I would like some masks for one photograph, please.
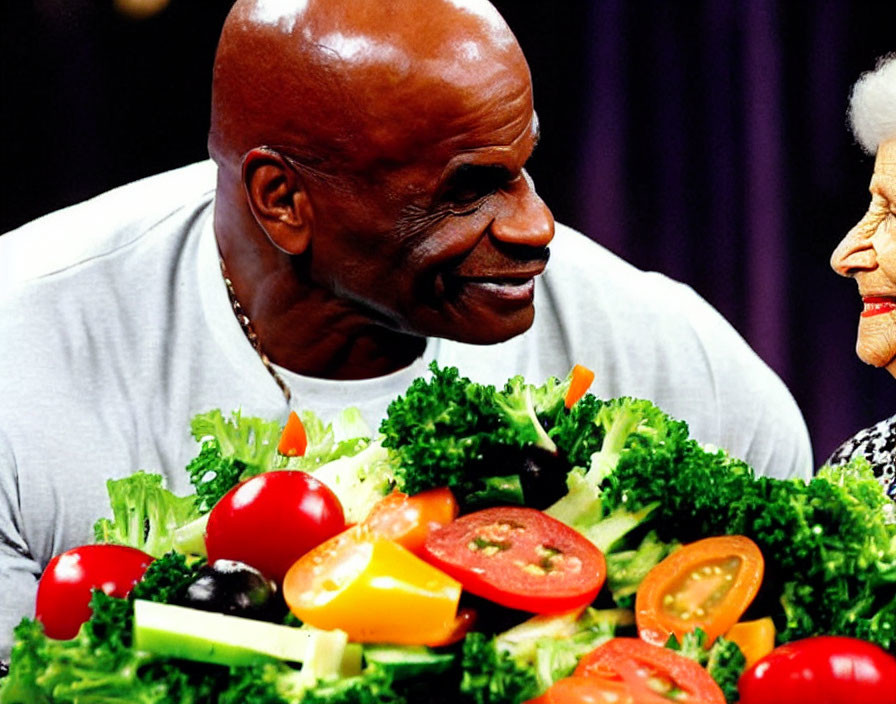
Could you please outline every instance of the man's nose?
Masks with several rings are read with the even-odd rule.
[[[554,219],[546,204],[536,193],[531,177],[524,171],[516,181],[504,190],[501,209],[492,222],[490,230],[494,238],[506,244],[516,244],[534,247],[546,247],[554,237]]]
[[[860,271],[873,269],[876,265],[876,259],[875,254],[867,226],[863,220],[851,229],[841,241],[831,255],[830,264],[834,271],[842,276],[849,277],[853,276]]]

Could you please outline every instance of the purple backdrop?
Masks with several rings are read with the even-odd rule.
[[[818,464],[845,437],[894,411],[894,381],[884,372],[865,367],[853,356],[854,334],[860,306],[854,284],[835,276],[826,263],[832,248],[867,206],[867,185],[873,162],[855,146],[844,123],[849,85],[883,53],[896,50],[891,3],[848,0],[715,0],[668,2],[637,0],[499,0],[495,2],[517,34],[530,61],[544,137],[529,169],[558,219],[576,227],[643,268],[659,270],[692,285],[732,322],[790,387],[804,411],[815,445]],[[210,61],[228,1],[176,0],[158,16],[139,22],[116,16],[110,0],[19,0],[3,4],[0,19],[4,99],[0,108],[4,138],[3,164],[6,175],[0,231],[129,180],[205,157]]]

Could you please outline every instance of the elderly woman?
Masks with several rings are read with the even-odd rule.
[[[855,137],[869,154],[877,154],[870,186],[871,204],[865,216],[851,229],[833,252],[830,264],[838,274],[855,279],[864,306],[859,321],[856,349],[859,358],[869,364],[885,368],[896,378],[896,53],[881,60],[874,71],[864,74],[854,87],[850,105],[850,119]],[[896,414],[855,435],[834,452],[828,463],[841,464],[860,454],[868,459],[891,498],[896,499]]]

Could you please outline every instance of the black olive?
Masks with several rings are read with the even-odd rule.
[[[566,477],[570,467],[565,458],[542,448],[532,445],[521,448],[503,446],[490,449],[483,458],[483,475],[502,476],[514,474],[519,476],[526,505],[538,509],[545,509],[567,493]]]
[[[181,605],[203,610],[269,621],[281,621],[286,612],[285,604],[275,582],[266,578],[261,572],[246,564],[238,561],[220,559],[200,569],[196,580],[189,585],[177,603]]]

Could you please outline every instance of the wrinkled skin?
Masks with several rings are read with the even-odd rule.
[[[355,2],[239,0],[225,23],[215,67],[210,152],[219,167],[214,229],[241,305],[247,310],[267,354],[275,362],[302,374],[339,379],[374,377],[404,367],[423,351],[425,336],[438,336],[482,345],[506,340],[529,329],[534,315],[533,281],[546,265],[554,221],[523,168],[539,136],[528,67],[512,33],[488,2],[435,0],[359,0]]]
[[[831,258],[831,265],[837,273],[855,279],[863,302],[863,309],[859,321],[856,351],[859,358],[869,364],[886,369],[896,377],[896,138],[879,144],[873,176],[870,183],[871,203],[868,212],[847,234],[837,247]]]

